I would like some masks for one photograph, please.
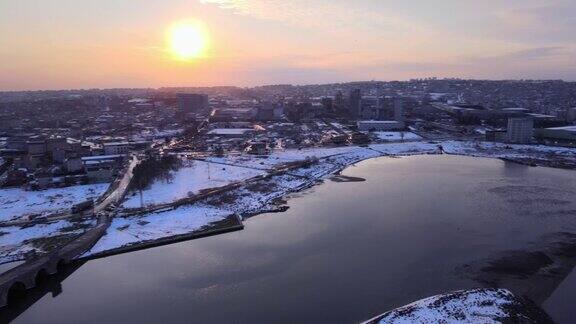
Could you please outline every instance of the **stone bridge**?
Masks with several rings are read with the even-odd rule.
[[[5,306],[8,302],[10,297],[23,293],[27,290],[35,287],[38,283],[49,275],[56,274],[65,265],[91,248],[100,238],[106,231],[110,223],[110,221],[107,216],[103,216],[98,221],[97,226],[84,233],[79,237],[57,250],[46,255],[33,260],[28,261],[0,275],[0,307]]]

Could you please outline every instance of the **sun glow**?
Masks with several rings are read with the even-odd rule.
[[[168,41],[168,47],[171,54],[177,59],[185,61],[205,57],[209,44],[209,39],[207,30],[202,23],[195,21],[184,21],[173,24],[169,29],[167,37]]]

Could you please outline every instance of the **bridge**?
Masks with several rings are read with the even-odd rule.
[[[95,212],[101,212],[97,220],[97,225],[70,242],[52,252],[30,260],[16,267],[5,272],[0,275],[0,307],[4,307],[12,296],[17,295],[35,287],[40,281],[49,275],[53,275],[63,268],[61,267],[70,262],[92,248],[105,233],[111,223],[111,219],[108,213],[104,212],[105,208],[111,204],[120,202],[126,194],[132,177],[132,172],[139,160],[134,156],[123,173],[121,179],[116,180],[111,189],[98,201],[94,209]],[[48,218],[52,221],[59,219],[70,218],[60,215],[55,218]]]
[[[98,219],[98,224],[93,228],[59,249],[51,253],[28,261],[0,275],[0,307],[5,306],[8,302],[10,297],[14,296],[34,287],[43,279],[49,275],[56,274],[63,266],[82,254],[93,246],[105,232],[110,224],[110,220],[108,216],[103,216]]]
[[[16,296],[34,287],[46,276],[57,274],[62,267],[91,249],[106,232],[111,223],[111,218],[108,213],[102,212],[98,218],[97,225],[77,238],[54,251],[45,255],[30,260],[0,275],[0,307],[6,306],[12,296]],[[173,208],[185,204],[189,204],[200,199],[234,189],[246,184],[258,181],[282,174],[290,174],[290,171],[314,163],[313,159],[286,163],[271,170],[267,174],[261,175],[239,182],[235,182],[220,188],[214,188],[198,195],[165,205],[154,206],[146,209],[146,212],[163,208]],[[114,190],[98,201],[95,210],[103,211],[106,206],[122,200],[129,186],[132,176],[132,171],[138,160],[134,158],[126,169],[121,180],[116,181]],[[172,237],[143,244],[140,248],[162,245],[176,241],[212,235],[223,232],[243,228],[242,222],[236,214],[237,224],[224,229],[218,229],[201,233],[195,233]],[[111,254],[126,252],[122,249]]]

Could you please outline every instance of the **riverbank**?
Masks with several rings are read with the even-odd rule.
[[[427,298],[385,313],[367,321],[361,324],[432,323],[542,323],[553,323],[550,317],[541,309],[529,300],[516,296],[506,289],[475,289],[473,290],[452,292]]]
[[[139,241],[131,244],[125,244],[117,248],[107,249],[102,247],[102,245],[97,246],[89,251],[79,258],[81,260],[88,260],[102,258],[146,249],[156,247],[207,237],[242,230],[244,227],[242,220],[238,215],[229,215],[229,216],[219,221],[215,221],[196,230],[190,232],[157,239]]]
[[[44,319],[45,314],[55,314],[51,322],[67,323],[67,318],[77,319],[76,313],[95,321],[123,319],[157,321],[162,319],[177,322],[194,317],[198,322],[225,322],[235,318],[247,322],[356,322],[419,299],[461,289],[473,289],[484,285],[471,278],[462,276],[454,270],[463,265],[485,260],[480,269],[509,251],[540,251],[533,244],[549,233],[575,229],[576,222],[569,215],[543,216],[536,212],[576,209],[574,202],[558,204],[572,196],[574,173],[564,170],[528,167],[492,159],[439,155],[370,159],[344,170],[342,176],[364,181],[328,181],[305,192],[289,194],[287,200],[288,211],[280,214],[268,214],[246,220],[245,230],[191,242],[186,242],[90,261],[68,281],[58,298],[40,300],[19,319],[29,323]],[[171,220],[194,217],[194,212],[175,211]],[[325,305],[331,312],[318,312],[318,304]],[[261,185],[250,188],[254,191],[263,191],[267,187]],[[525,286],[532,286],[531,277],[526,277]],[[311,167],[305,172],[314,173]],[[162,213],[153,217],[163,218]]]
[[[199,191],[207,191],[215,185],[232,188],[201,199],[190,199],[194,203],[176,208],[172,217],[170,213],[154,213],[139,215],[135,217],[125,216],[122,211],[113,221],[110,229],[102,240],[107,248],[114,249],[141,241],[166,240],[172,236],[186,234],[229,215],[238,214],[245,218],[267,212],[285,210],[284,199],[287,195],[307,189],[354,164],[369,159],[379,157],[396,157],[427,154],[445,154],[517,160],[531,158],[543,164],[557,165],[557,161],[576,160],[576,149],[531,145],[508,145],[499,143],[450,141],[436,142],[417,141],[401,143],[373,144],[365,146],[350,146],[277,151],[265,157],[257,157],[250,155],[237,155],[222,157],[212,157],[186,165],[184,173],[179,171],[174,176],[185,176],[186,181],[176,179],[172,182],[156,182],[145,193],[145,201],[168,206],[172,203],[195,196],[189,194]],[[33,248],[28,243],[31,238],[15,227],[3,229],[4,236],[7,240],[4,250],[0,252],[0,263],[23,259],[25,253]],[[314,161],[304,167],[287,171],[281,174],[276,174],[275,169],[287,164],[300,162],[306,160]],[[128,198],[126,207],[133,207],[139,197],[133,196]],[[46,234],[52,236],[61,235],[60,230]],[[130,208],[125,208],[126,214],[130,214]],[[174,185],[181,189],[173,190]],[[178,217],[179,213],[187,216]],[[135,227],[137,232],[131,232]],[[190,222],[195,226],[189,227]]]

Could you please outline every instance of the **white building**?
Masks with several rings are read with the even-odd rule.
[[[520,117],[516,118],[508,118],[507,135],[507,140],[509,143],[526,144],[532,142],[533,132],[534,123],[532,118],[526,117]]]
[[[254,128],[218,128],[212,130],[208,132],[208,135],[225,137],[232,138],[240,138],[245,137],[254,133],[255,132]]]
[[[107,143],[103,144],[104,152],[105,155],[125,155],[130,153],[130,150],[131,146],[129,142],[115,142],[111,143]]]

